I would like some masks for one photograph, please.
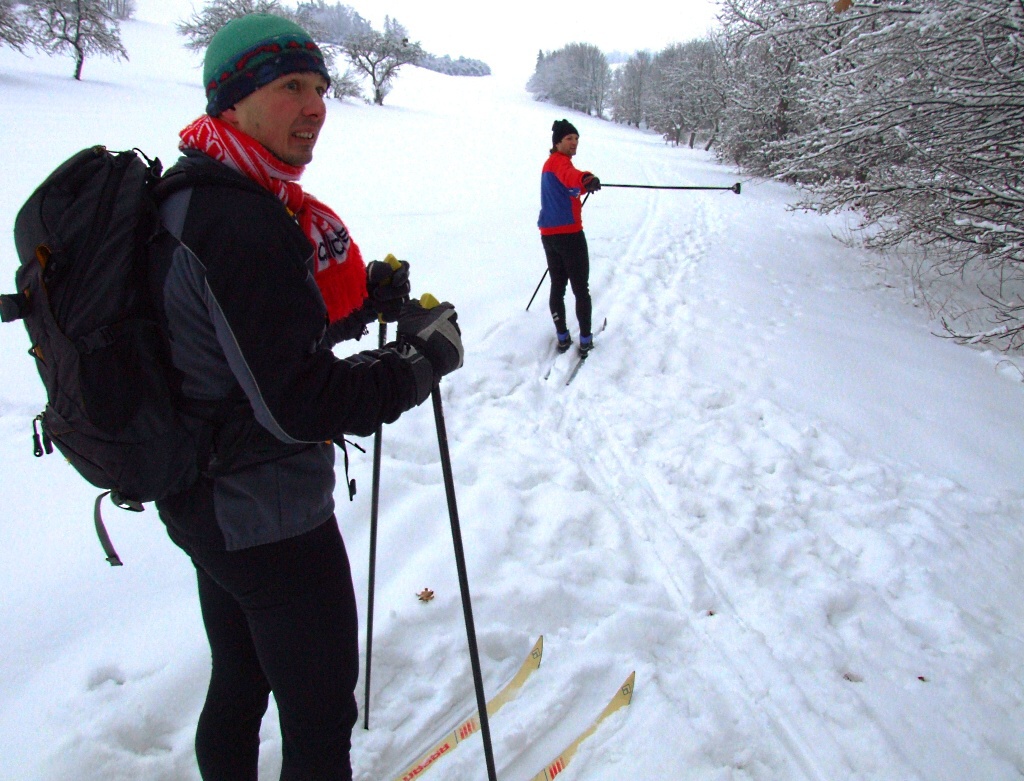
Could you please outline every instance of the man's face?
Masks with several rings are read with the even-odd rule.
[[[580,137],[576,134],[570,133],[562,138],[555,146],[556,151],[560,152],[570,157],[575,156]]]
[[[328,86],[327,81],[319,74],[311,72],[285,74],[242,99],[235,106],[222,112],[221,118],[256,140],[282,161],[294,166],[304,166],[312,160],[312,153],[326,116],[326,106],[323,97]]]

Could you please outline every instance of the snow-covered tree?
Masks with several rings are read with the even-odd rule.
[[[342,43],[340,47],[345,56],[357,71],[363,74],[370,80],[374,104],[382,105],[400,68],[404,65],[417,63],[425,54],[418,42],[410,42],[407,30],[396,20],[385,17],[383,33],[372,29],[353,35]]]
[[[579,111],[603,117],[611,85],[611,70],[603,53],[594,44],[572,43],[556,51],[539,54],[535,71],[526,86],[536,100],[547,101]]]
[[[328,4],[323,0],[308,0],[299,3],[296,12],[297,21],[322,45],[331,46],[339,45],[352,35],[370,30],[372,25],[351,7],[340,3]]]
[[[295,19],[295,12],[282,6],[278,0],[210,0],[199,10],[194,12],[186,19],[179,21],[176,26],[177,32],[187,39],[185,47],[195,51],[204,51],[217,31],[230,21],[254,13],[273,14],[287,18]]]
[[[425,54],[423,58],[416,63],[419,67],[448,75],[459,76],[486,76],[491,74],[491,68],[482,61],[461,56],[454,60],[448,55],[440,56]]]
[[[587,44],[579,44],[577,48],[573,49],[572,53],[580,71],[583,75],[586,86],[587,113],[592,113],[598,117],[603,117],[608,99],[611,85],[611,74],[610,67],[604,55],[598,47]]]
[[[649,89],[644,108],[644,113],[648,126],[660,133],[666,140],[678,145],[686,132],[697,120],[688,114],[687,87],[684,75],[684,52],[681,44],[672,44],[656,54],[652,60]]]
[[[807,52],[806,41],[798,37],[783,34],[775,22],[789,20],[794,13],[792,6],[803,0],[722,0],[720,7],[726,47],[722,63],[725,80],[722,131],[717,147],[720,156],[757,174],[770,175],[773,158],[769,145],[799,131],[807,120],[802,111],[803,73],[799,65],[813,52]]]
[[[726,104],[724,74],[725,43],[721,36],[711,35],[706,38],[692,41],[683,45],[686,52],[684,75],[688,83],[689,113],[694,120],[688,142],[692,148],[696,136],[701,134],[705,137],[704,148],[709,149],[715,143]]]
[[[683,43],[671,44],[654,56],[645,51],[634,53],[615,74],[611,101],[614,120],[641,127],[641,123],[657,131],[674,144],[687,143],[692,147],[698,135],[703,135],[706,149],[715,141],[724,107],[724,75],[722,71],[722,42],[715,36]]]
[[[20,51],[29,41],[29,31],[23,22],[16,7],[15,0],[0,0],[0,43],[7,44]]]
[[[994,271],[1000,288],[986,291],[996,309],[998,325],[980,338],[1003,338],[1006,345],[1024,345],[1024,297],[1006,294],[1024,282],[1024,43],[1024,2],[1001,0],[868,0],[839,4],[818,0],[778,0],[741,20],[754,43],[800,54],[794,69],[800,90],[792,95],[805,121],[790,126],[763,145],[765,170],[778,177],[802,183],[810,192],[802,206],[822,211],[853,209],[861,216],[865,244],[879,249],[909,244],[928,248],[939,269],[959,273],[969,268]],[[725,6],[756,6],[760,3],[725,0]]]
[[[625,63],[616,71],[613,78],[611,99],[612,119],[617,122],[632,125],[639,128],[646,119],[644,112],[651,88],[652,55],[647,51],[638,51],[627,59]]]
[[[724,96],[721,67],[722,57],[720,44],[716,39],[706,38],[668,46],[652,58],[643,105],[643,112],[648,126],[660,132],[668,140],[676,144],[685,143],[692,147],[697,136],[704,135],[706,148],[715,140],[724,106]]]
[[[347,68],[344,72],[339,72],[335,66],[330,68],[331,84],[328,90],[328,96],[336,99],[341,100],[347,97],[357,98],[362,96],[362,89],[360,81],[357,75]]]
[[[135,0],[103,0],[104,4],[113,17],[120,20],[129,20],[134,16],[136,9],[136,4]]]
[[[88,55],[99,54],[127,60],[128,54],[121,41],[119,24],[101,0],[28,0],[24,5],[24,18],[31,32],[32,42],[39,48],[52,54],[71,53],[75,60],[74,78],[80,81],[85,60]]]

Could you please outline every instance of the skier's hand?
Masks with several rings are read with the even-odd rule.
[[[366,265],[367,299],[384,322],[393,322],[398,319],[404,302],[409,297],[411,289],[409,278],[409,262],[398,260],[390,254],[382,261],[374,260]]]
[[[591,174],[589,174],[583,178],[582,184],[586,192],[591,193],[598,192],[601,188],[601,184],[599,178]]]
[[[409,301],[404,304],[399,315],[397,329],[399,337],[419,350],[427,359],[433,368],[435,380],[461,367],[463,363],[464,351],[454,306],[448,302],[439,303],[431,294],[425,294],[420,301]]]

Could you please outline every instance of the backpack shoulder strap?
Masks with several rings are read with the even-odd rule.
[[[229,169],[219,170],[206,167],[187,167],[173,169],[158,180],[153,187],[152,194],[161,215],[161,220],[168,231],[180,240],[183,229],[191,190],[198,186],[211,186],[250,192],[273,197],[272,194],[256,183]],[[174,197],[189,190],[189,192],[176,199]],[[170,208],[160,208],[167,204]]]
[[[213,186],[272,195],[257,183],[223,166],[223,171],[206,167],[175,168],[161,177],[154,187],[153,194],[158,204],[162,202],[176,192],[198,186]]]

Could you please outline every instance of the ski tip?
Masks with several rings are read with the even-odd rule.
[[[632,671],[620,689],[624,694],[628,694],[631,698],[635,685],[635,671]]]

